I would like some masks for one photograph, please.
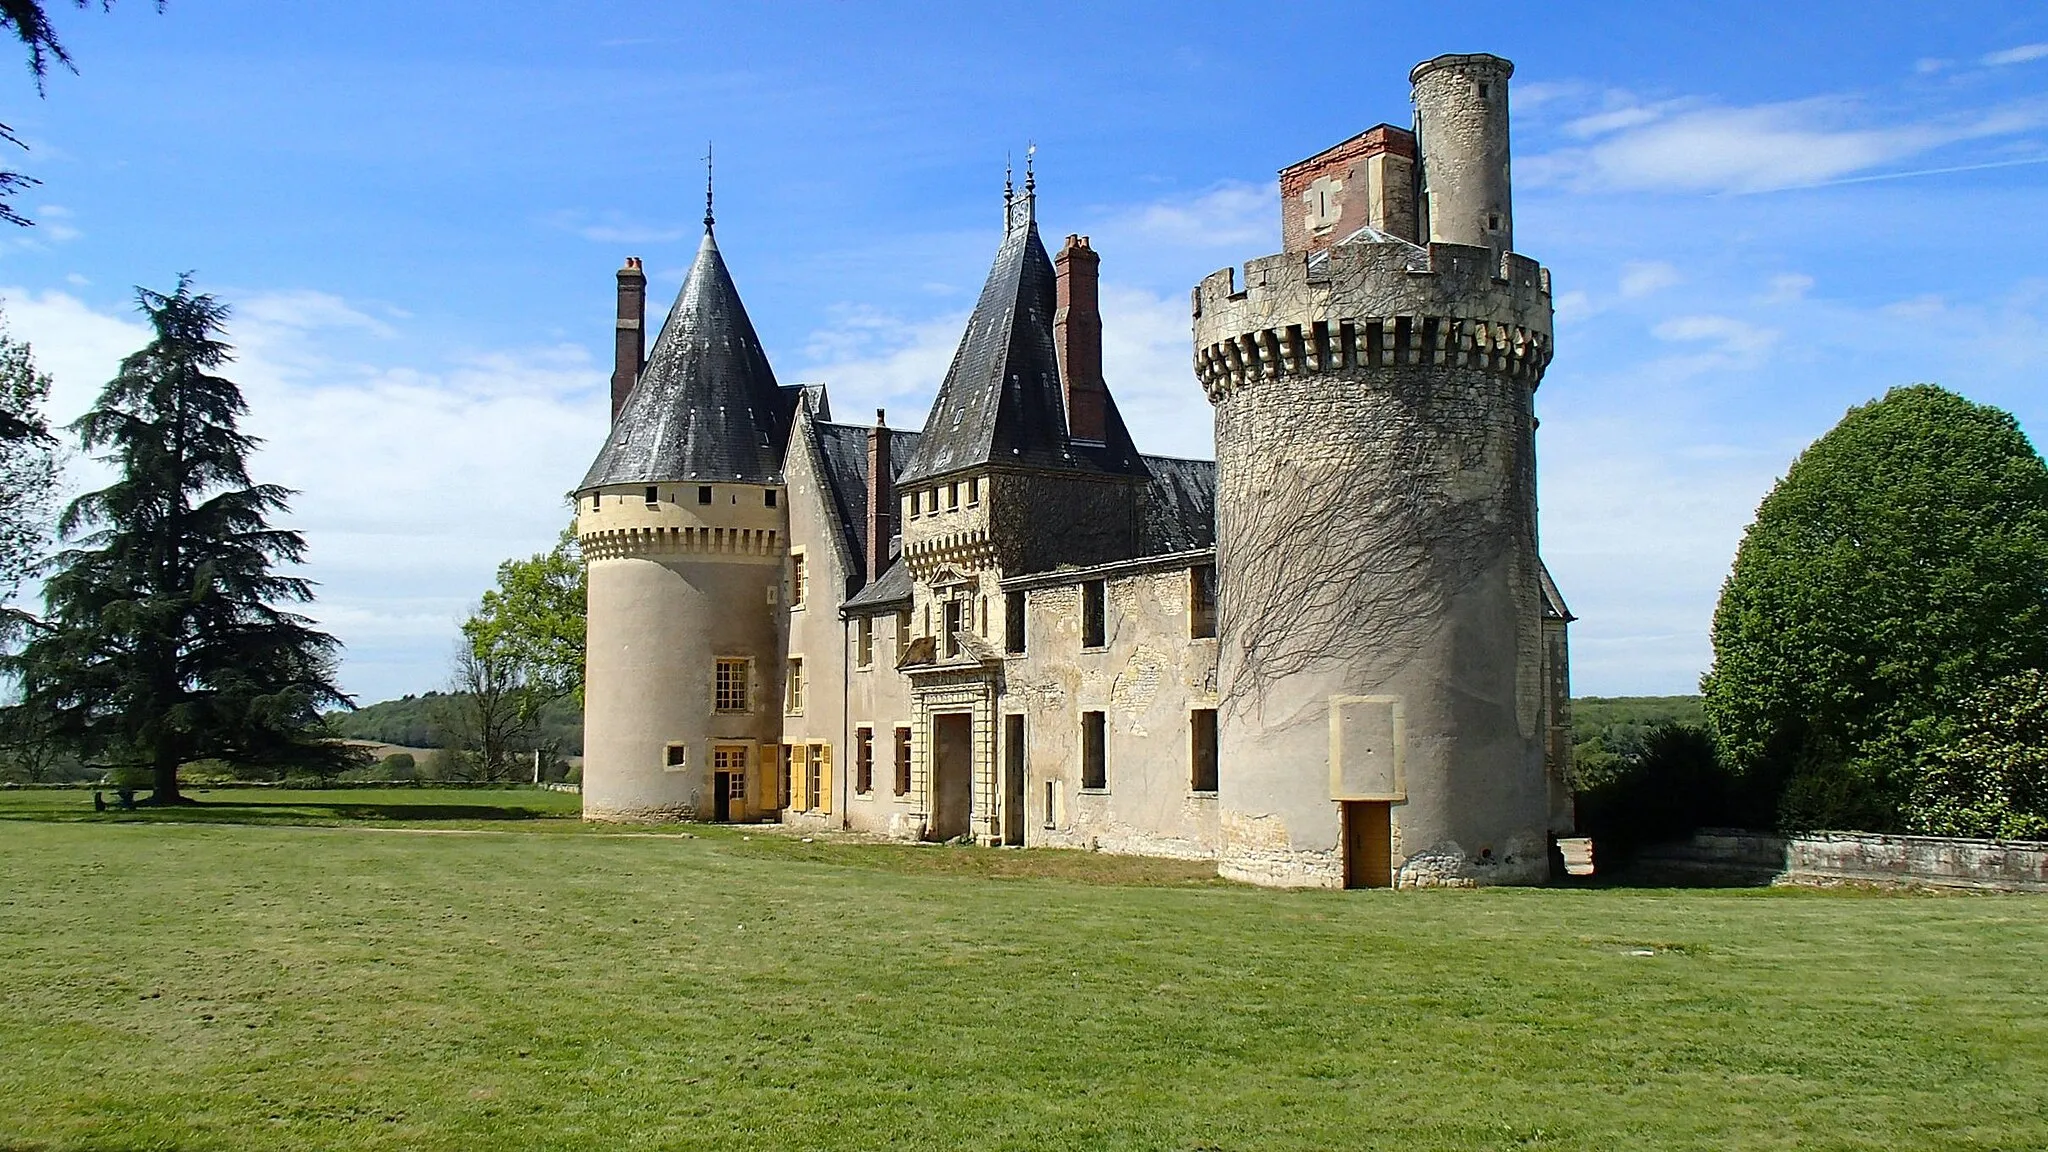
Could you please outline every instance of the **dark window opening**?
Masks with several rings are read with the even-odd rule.
[[[701,505],[708,505],[712,503],[712,490],[711,486],[699,486],[697,492],[697,502]]]
[[[962,605],[961,601],[948,601],[944,606],[944,652],[947,657],[957,656],[960,650],[959,633],[961,626]]]
[[[1100,790],[1107,788],[1106,741],[1106,712],[1091,711],[1082,713],[1082,754],[1083,763],[1082,788]]]
[[[681,743],[673,743],[666,746],[665,751],[665,766],[671,768],[680,768],[686,766],[686,745]]]
[[[1101,647],[1106,645],[1105,608],[1106,589],[1104,580],[1086,581],[1082,586],[1083,612],[1082,646],[1088,648]]]
[[[1490,85],[1486,83],[1479,83],[1477,86],[1478,95],[1481,100],[1485,100],[1490,99]]]
[[[1044,828],[1051,829],[1056,827],[1055,800],[1056,796],[1056,785],[1054,781],[1048,780],[1045,784],[1045,805]]]
[[[1198,709],[1191,712],[1191,749],[1192,759],[1191,790],[1199,792],[1215,792],[1218,787],[1218,746],[1217,713],[1214,709]]]
[[[774,488],[764,489],[764,498],[765,506],[770,508],[777,507],[778,501],[778,493]]]
[[[645,491],[644,502],[650,506],[658,504],[658,490],[656,486],[646,486]]]
[[[1489,230],[1499,230],[1501,226],[1500,217],[1498,214],[1489,214],[1488,219],[1488,226]]]
[[[1194,638],[1213,637],[1217,634],[1216,572],[1213,565],[1197,565],[1190,570],[1190,636]]]
[[[895,795],[902,796],[909,793],[911,782],[911,729],[907,727],[898,727],[894,729],[895,747]]]
[[[1005,598],[1005,651],[1011,654],[1020,654],[1026,651],[1025,613],[1026,599],[1024,591],[1009,591]]]

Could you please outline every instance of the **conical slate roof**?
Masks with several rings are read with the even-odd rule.
[[[1148,475],[1112,400],[1106,399],[1106,443],[1097,446],[1069,442],[1053,330],[1056,302],[1056,275],[1026,200],[1016,206],[992,269],[900,482],[915,482],[982,465],[995,464],[1101,472],[1142,477]]]
[[[609,485],[693,480],[769,484],[779,481],[790,416],[788,399],[780,389],[708,225],[697,256],[644,368],[579,490]]]

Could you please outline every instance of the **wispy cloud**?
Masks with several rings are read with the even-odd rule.
[[[1567,138],[1584,141],[1518,162],[1518,174],[1533,186],[1554,186],[1577,192],[1652,191],[1708,193],[1753,193],[1812,186],[1859,176],[1963,142],[2022,136],[2048,124],[2048,104],[2035,100],[1950,115],[1903,121],[1889,120],[1859,101],[1836,96],[1740,107],[1695,100],[1634,103],[1625,102],[1567,120],[1560,127]]]
[[[1619,285],[1619,293],[1623,299],[1636,299],[1654,294],[1662,290],[1682,283],[1684,278],[1677,268],[1666,262],[1632,262],[1624,266]]]
[[[694,226],[675,226],[631,220],[616,212],[601,213],[595,218],[585,212],[564,211],[548,217],[550,225],[596,243],[615,244],[666,244],[697,236],[700,229]]]
[[[1264,187],[1234,182],[1219,185],[1186,199],[1157,200],[1120,216],[1112,223],[1151,240],[1201,247],[1237,248],[1270,240],[1274,231],[1274,195]]]
[[[1980,63],[1987,67],[2000,67],[2037,61],[2048,57],[2048,41],[2021,45],[2006,49],[1989,53],[1980,58]]]

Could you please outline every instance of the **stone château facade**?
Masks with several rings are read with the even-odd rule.
[[[922,432],[834,423],[823,386],[778,385],[714,241],[710,222],[681,294],[643,363],[645,277],[634,259],[620,273],[613,431],[575,496],[590,589],[583,805],[592,819],[766,820],[898,837],[1214,858],[1224,876],[1277,885],[1364,886],[1542,882],[1550,873],[1550,838],[1570,831],[1566,610],[1537,556],[1533,394],[1552,353],[1549,273],[1512,249],[1506,60],[1441,56],[1413,70],[1414,130],[1383,124],[1281,172],[1283,252],[1208,276],[1193,294],[1194,380],[1216,409],[1216,462],[1151,457],[1136,450],[1102,374],[1096,251],[1078,235],[1049,256],[1038,234],[1033,186],[1006,200],[1004,239]]]

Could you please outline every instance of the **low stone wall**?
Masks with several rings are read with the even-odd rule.
[[[1687,841],[1657,846],[1641,853],[1636,864],[1647,871],[1728,883],[1834,884],[1846,882],[1999,891],[2048,893],[2048,842],[1991,840],[1865,833],[1823,832],[1787,837],[1721,830],[1703,830]]]

